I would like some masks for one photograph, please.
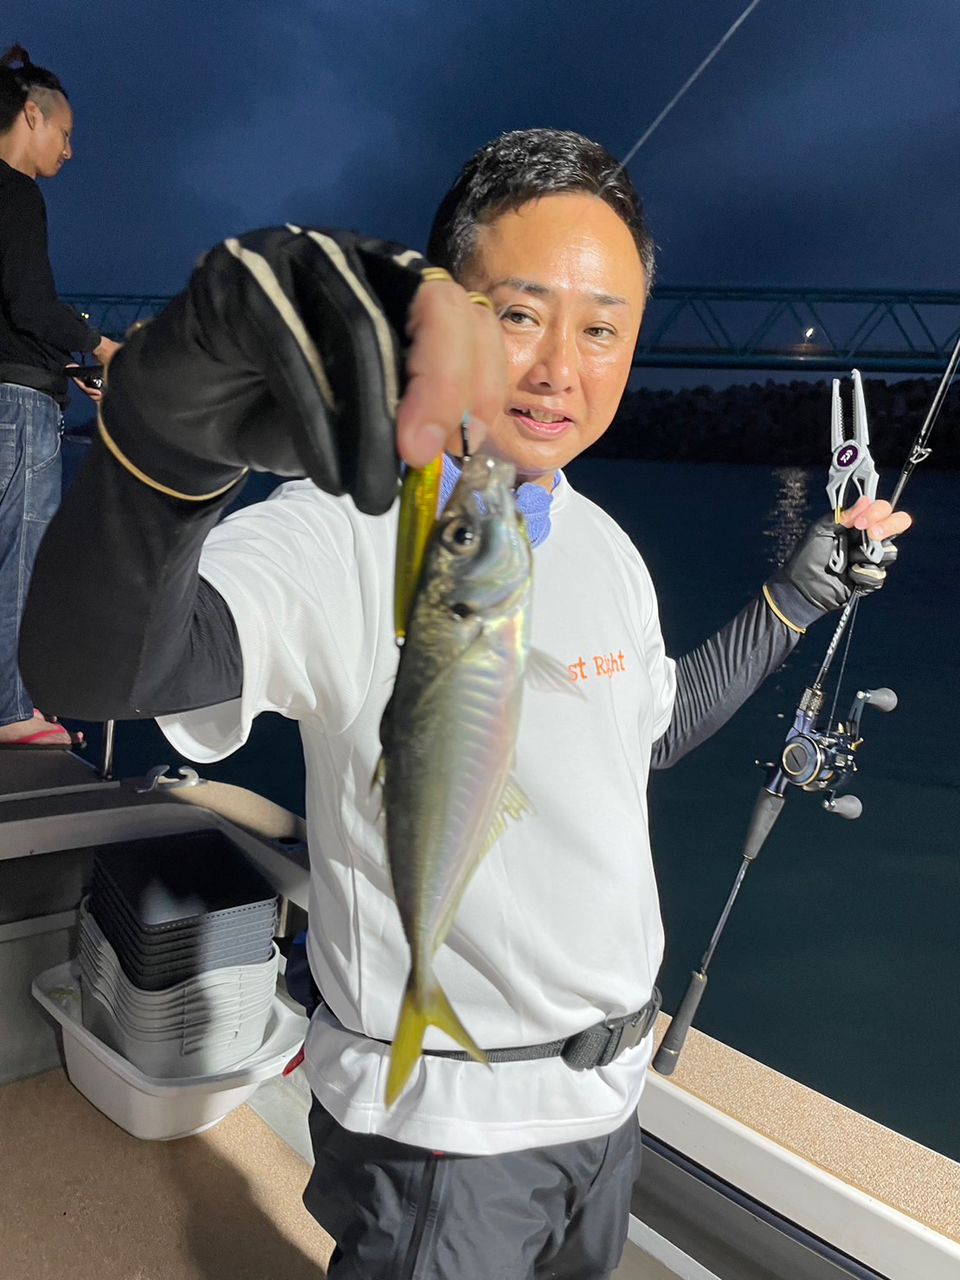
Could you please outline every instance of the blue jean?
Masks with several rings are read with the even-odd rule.
[[[35,557],[42,536],[61,500],[61,454],[62,412],[57,402],[46,394],[14,384],[0,382],[0,726],[30,719],[34,705],[21,680],[17,662],[18,633]]]

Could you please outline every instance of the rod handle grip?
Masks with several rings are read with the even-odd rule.
[[[685,994],[653,1059],[653,1067],[659,1074],[667,1076],[672,1075],[677,1063],[687,1035],[695,1016],[707,984],[707,975],[700,971],[694,971]]]

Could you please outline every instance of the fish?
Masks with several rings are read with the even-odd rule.
[[[512,464],[481,455],[465,458],[461,476],[426,545],[421,575],[411,607],[393,691],[380,724],[382,755],[378,775],[382,788],[387,855],[394,896],[412,958],[392,1048],[386,1087],[386,1105],[396,1102],[421,1055],[424,1035],[429,1025],[438,1026],[479,1063],[488,1060],[460,1020],[434,974],[434,956],[448,934],[471,876],[511,819],[519,819],[532,808],[512,776],[528,650],[533,551],[514,497],[515,470]]]

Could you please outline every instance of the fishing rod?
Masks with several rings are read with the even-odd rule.
[[[829,813],[851,820],[859,817],[863,806],[857,796],[838,794],[857,773],[856,753],[862,741],[860,734],[861,717],[868,705],[881,712],[893,711],[898,696],[890,689],[858,690],[846,719],[833,722],[843,668],[825,730],[818,726],[825,698],[823,685],[845,633],[849,650],[852,627],[865,588],[856,585],[838,620],[815,681],[803,691],[777,763],[767,765],[768,775],[755,803],[741,855],[741,864],[709,944],[653,1060],[654,1069],[664,1076],[672,1075],[707,985],[707,971],[749,867],[755,861],[783,809],[788,785],[826,794],[821,804]],[[839,520],[848,483],[872,499],[876,494],[877,475],[870,453],[862,384],[858,371],[853,371],[853,437],[849,440],[844,433],[839,380],[834,380],[831,423],[833,452],[827,490]],[[932,453],[927,444],[960,361],[960,343],[958,339],[925,419],[900,474],[891,499],[893,510],[916,467]],[[883,554],[882,542],[869,540],[864,529],[861,544],[869,562],[861,567],[864,574],[878,573]],[[844,553],[841,547],[831,561],[831,567],[842,571]]]

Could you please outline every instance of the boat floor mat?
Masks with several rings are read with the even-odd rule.
[[[41,1280],[207,1280],[227,1276],[234,1280],[261,1280],[269,1275],[289,1280],[319,1280],[334,1245],[302,1206],[301,1197],[310,1169],[248,1106],[241,1106],[208,1132],[170,1142],[148,1142],[133,1138],[104,1117],[72,1087],[61,1069],[0,1088],[0,1250],[4,1275]]]

